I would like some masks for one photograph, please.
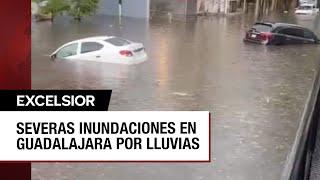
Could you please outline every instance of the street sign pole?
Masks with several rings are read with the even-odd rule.
[[[122,0],[120,0],[118,1],[118,5],[119,9],[118,7],[119,13],[119,17],[123,16],[122,15]]]
[[[119,23],[121,26],[122,22],[121,20],[122,14],[122,0],[118,0],[118,9],[119,13],[118,11],[119,19]]]

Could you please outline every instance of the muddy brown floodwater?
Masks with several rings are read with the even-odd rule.
[[[212,111],[212,163],[181,163],[141,164],[93,163],[32,163],[32,180],[87,180],[91,179],[98,180],[213,180],[275,180],[280,178],[286,158],[293,143],[295,135],[312,82],[319,63],[320,46],[312,45],[266,46],[242,43],[242,39],[245,32],[255,20],[251,14],[222,17],[199,17],[196,21],[184,22],[171,22],[161,19],[144,20],[124,18],[120,24],[116,17],[98,16],[76,23],[65,17],[59,17],[53,24],[49,22],[33,23],[32,28],[32,89],[113,89],[110,110],[207,110]],[[142,64],[130,66],[90,62],[49,61],[48,55],[59,46],[71,40],[95,35],[113,35],[144,43],[150,60]],[[263,19],[300,24],[320,33],[319,17],[296,17],[291,14],[274,14]]]

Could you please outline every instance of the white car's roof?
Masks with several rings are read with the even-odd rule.
[[[89,41],[103,41],[107,39],[113,38],[116,36],[96,36],[92,37],[89,37],[76,40],[68,42],[69,43],[66,43],[59,48],[60,49],[62,47],[75,43],[79,43]]]
[[[77,42],[92,41],[99,41],[104,40],[115,37],[113,36],[96,36],[92,37],[84,38],[72,41],[67,44]]]
[[[66,43],[61,46],[55,51],[51,54],[54,54],[62,48],[69,45],[74,43],[78,43],[90,41],[104,41],[111,38],[116,38],[116,36],[95,36],[93,37],[89,37],[76,40]]]

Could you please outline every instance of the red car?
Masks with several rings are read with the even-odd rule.
[[[273,23],[259,22],[254,24],[252,28],[248,31],[247,31],[245,36],[244,41],[268,45],[274,45],[295,44],[316,44],[320,43],[318,38],[313,32],[308,29],[298,25],[283,23]]]

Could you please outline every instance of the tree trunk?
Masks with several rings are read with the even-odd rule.
[[[243,5],[243,12],[246,12],[247,8],[247,0],[244,0]]]
[[[51,17],[50,21],[53,22],[54,21],[54,17],[55,17],[54,13],[51,13]]]
[[[270,11],[279,10],[284,11],[288,11],[297,6],[298,6],[298,1],[300,0],[256,0],[255,13],[256,16],[263,14],[267,14]],[[316,0],[319,1],[320,1],[320,0]]]
[[[224,5],[224,13],[227,14],[228,12],[228,6],[229,0],[225,0]]]
[[[76,15],[74,18],[76,21],[81,22],[81,16],[80,15]]]
[[[260,0],[256,0],[255,9],[255,17],[257,18],[259,14]]]
[[[271,11],[275,10],[276,1],[275,3],[276,0],[272,0],[271,5]]]

